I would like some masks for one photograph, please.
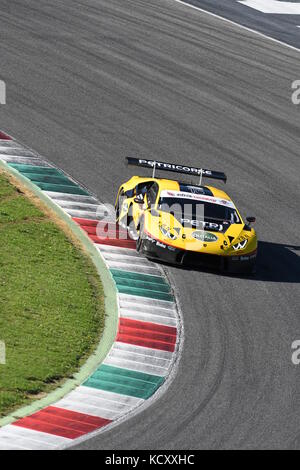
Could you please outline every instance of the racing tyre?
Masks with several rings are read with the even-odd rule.
[[[120,212],[120,200],[123,195],[124,198],[124,192],[122,189],[121,191],[118,198],[115,209],[116,213],[116,221],[119,222]]]
[[[141,253],[143,251],[144,233],[144,221],[142,218],[139,225],[139,233],[138,238],[136,242],[136,248],[137,252]]]

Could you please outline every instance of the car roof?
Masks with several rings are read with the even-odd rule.
[[[201,188],[209,194],[214,197],[216,197],[231,201],[232,201],[228,194],[224,191],[218,188],[208,185],[199,186],[189,182],[163,178],[155,178],[138,176],[134,176],[130,179],[136,184],[152,181],[158,183],[160,190],[187,191],[187,187],[189,188],[188,191],[192,192],[191,188],[197,189]]]
[[[203,192],[209,195],[231,201],[231,199],[226,192],[218,188],[208,185],[197,185],[184,181],[184,182],[168,179],[163,179],[155,178],[152,180],[158,182],[161,189],[165,189],[188,192],[193,192],[193,188],[195,190],[202,188]]]

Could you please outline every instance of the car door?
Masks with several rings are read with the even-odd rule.
[[[156,202],[157,197],[159,189],[159,185],[155,182],[151,181],[146,187],[141,188],[137,188],[138,193],[137,197],[141,198],[140,202],[136,202],[134,205],[133,214],[134,223],[137,228],[139,227],[139,223],[145,211],[150,209]]]
[[[117,220],[125,222],[125,221],[129,215],[132,218],[133,207],[137,204],[134,202],[137,196],[143,198],[143,196],[146,192],[148,187],[152,184],[152,181],[143,180],[144,181],[128,189],[129,188],[120,187],[117,197],[115,207]]]

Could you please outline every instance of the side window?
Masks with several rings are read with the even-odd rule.
[[[141,194],[144,196],[146,193],[148,189],[153,183],[152,181],[144,182],[139,184],[132,189],[128,190],[125,194],[127,198],[131,198],[137,196],[138,196]]]
[[[144,182],[137,185],[135,189],[135,196],[137,196],[141,194],[144,196],[153,183],[152,181],[148,182]]]
[[[148,207],[155,204],[158,193],[159,187],[157,183],[153,183],[149,189],[148,189],[146,197],[147,199],[147,203]]]

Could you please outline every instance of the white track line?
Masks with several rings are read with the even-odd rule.
[[[276,39],[272,37],[260,32],[235,22],[224,17],[208,11],[199,7],[183,2],[185,1],[179,0],[172,0],[183,5],[190,8],[194,9],[218,19],[222,20],[234,26],[235,26],[264,38],[283,46],[287,47],[298,52],[300,51],[300,48],[296,48],[296,47]]]

